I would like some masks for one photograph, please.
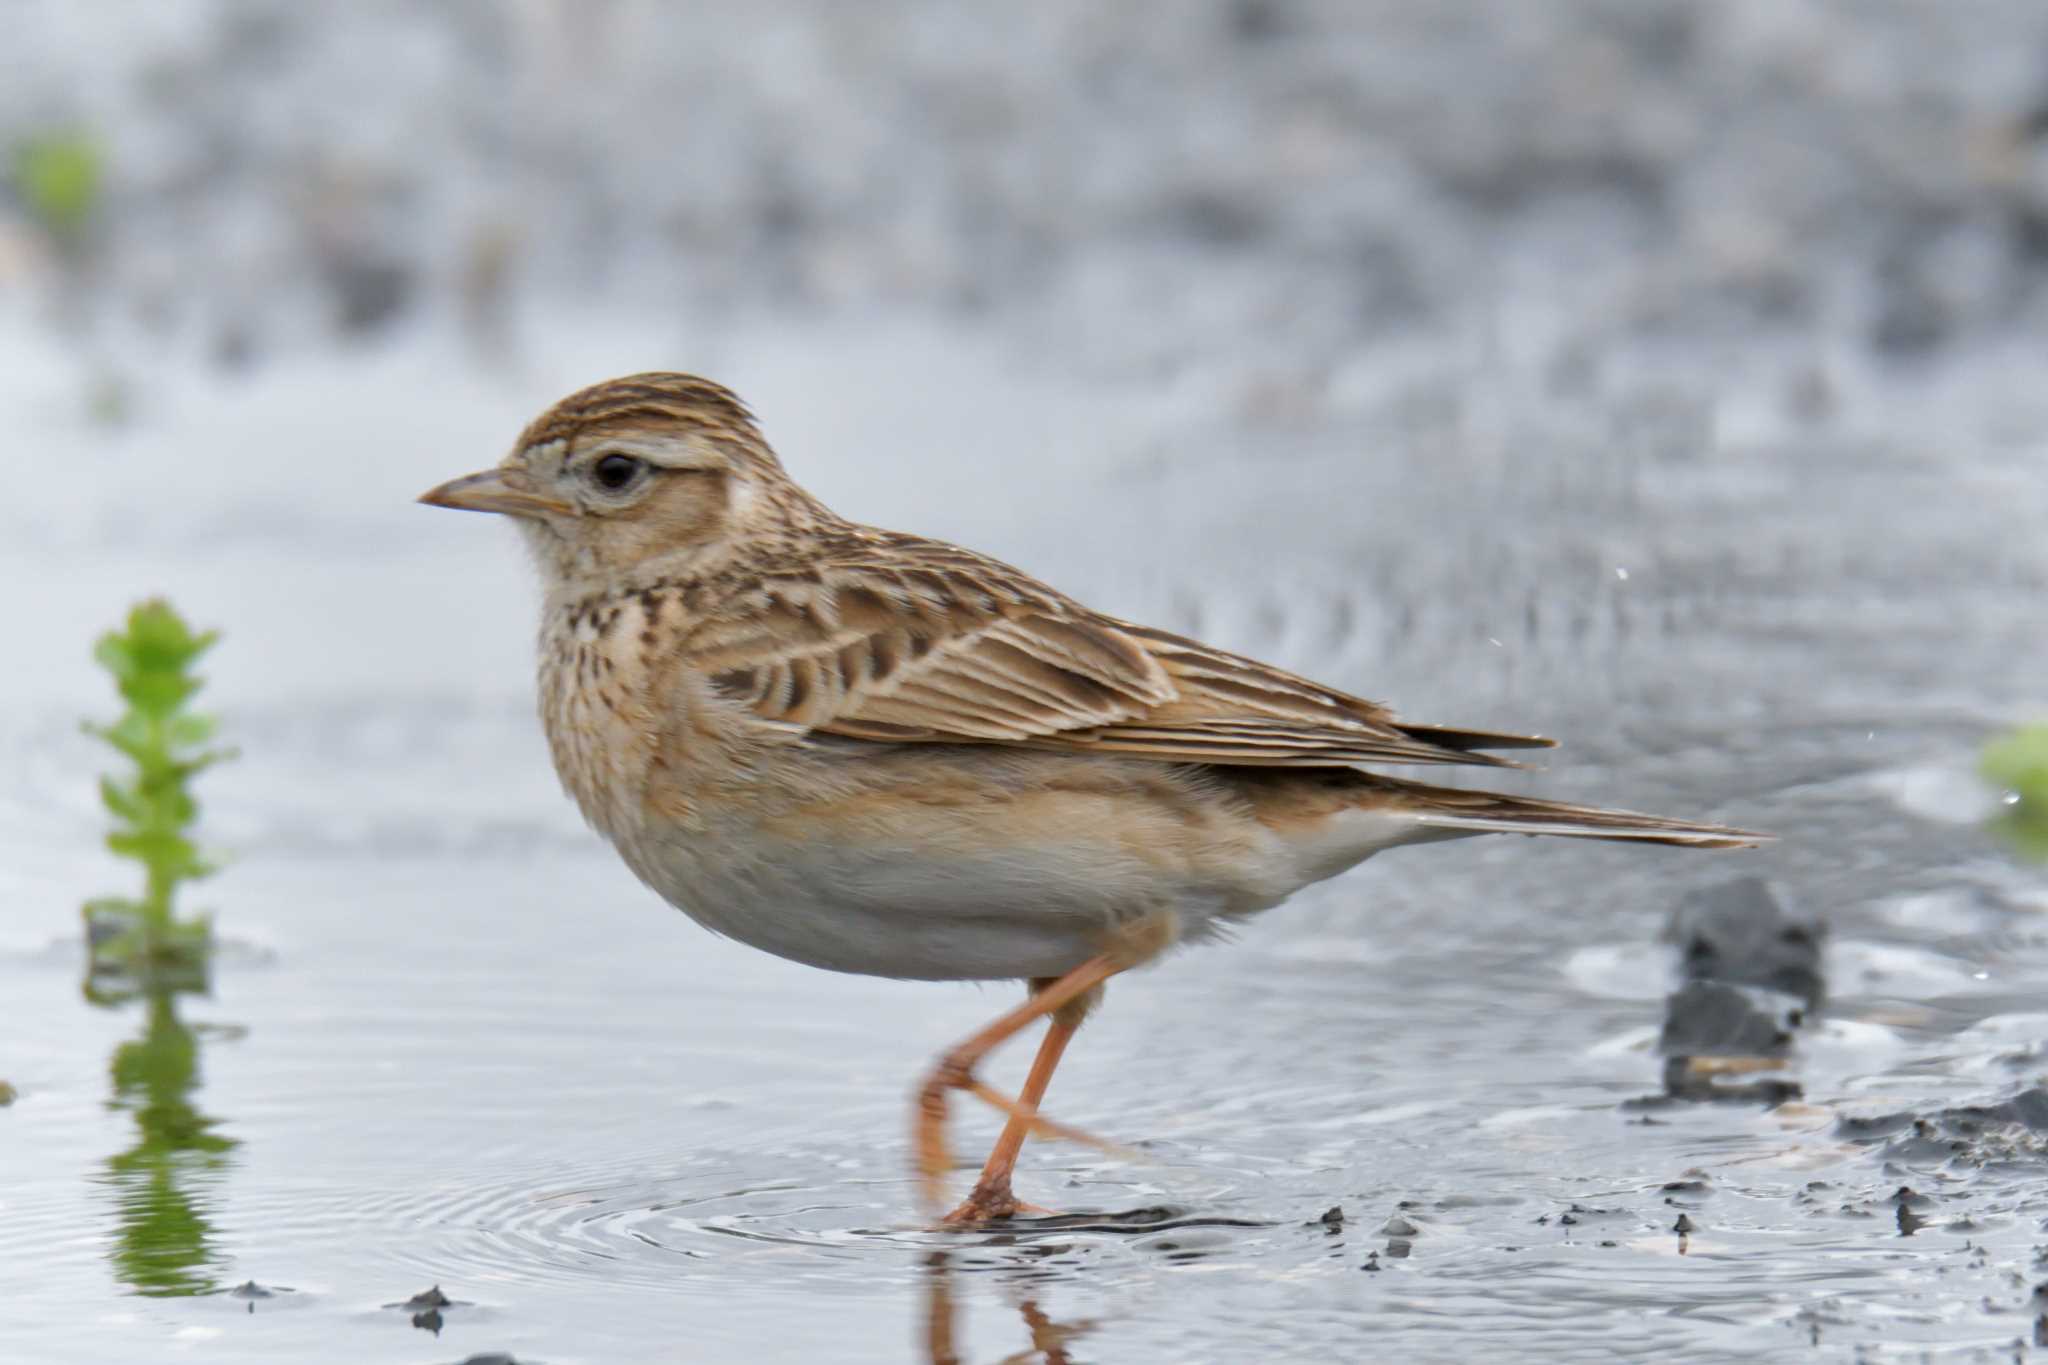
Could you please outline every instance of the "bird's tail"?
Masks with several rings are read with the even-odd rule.
[[[1770,841],[1774,836],[1725,826],[1698,823],[1652,815],[1487,792],[1466,790],[1381,778],[1393,802],[1424,828],[1452,833],[1514,833],[1653,843],[1700,848],[1747,847]]]

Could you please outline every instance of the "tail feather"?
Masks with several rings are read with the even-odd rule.
[[[1748,847],[1773,840],[1771,835],[1724,826],[1686,821],[1621,810],[1593,807],[1501,794],[1386,780],[1400,790],[1400,803],[1423,826],[1447,831],[1515,833],[1651,843],[1700,848]]]
[[[1442,748],[1465,753],[1501,749],[1535,749],[1556,747],[1557,741],[1551,738],[1450,727],[1419,725],[1402,723],[1395,726],[1408,737]]]

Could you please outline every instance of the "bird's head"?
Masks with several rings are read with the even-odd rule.
[[[767,529],[830,515],[789,479],[741,401],[714,382],[679,373],[646,373],[603,382],[562,399],[528,426],[498,467],[445,482],[419,498],[433,506],[507,514],[519,520],[552,588],[618,580],[710,558]]]

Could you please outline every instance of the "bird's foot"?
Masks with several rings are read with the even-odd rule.
[[[1021,1216],[1053,1216],[1055,1211],[1016,1199],[1007,1180],[993,1183],[987,1182],[979,1183],[963,1202],[939,1221],[941,1227],[953,1230],[964,1230]]]
[[[933,1069],[919,1090],[915,1139],[922,1200],[927,1210],[935,1211],[943,1206],[943,1182],[953,1163],[945,1134],[949,1091],[964,1091],[1022,1124],[1034,1136],[1075,1141],[1115,1155],[1129,1155],[1129,1150],[1087,1132],[1041,1117],[1036,1110],[978,1080],[965,1060],[948,1054]],[[971,1196],[962,1209],[974,1206],[976,1196]],[[1006,1213],[987,1216],[1011,1216]]]

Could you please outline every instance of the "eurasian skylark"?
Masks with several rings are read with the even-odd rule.
[[[943,1055],[918,1091],[913,1138],[927,1202],[941,1193],[948,1093],[965,1089],[1011,1116],[972,1193],[948,1220],[968,1223],[1018,1212],[1011,1171],[1028,1132],[1076,1135],[1036,1114],[1061,1052],[1109,977],[1396,846],[1499,831],[1724,848],[1761,838],[1732,828],[1411,782],[1359,771],[1360,764],[1511,764],[1486,752],[1548,746],[1546,739],[1400,723],[1388,709],[1253,660],[1093,611],[1021,572],[961,547],[847,522],[791,481],[745,407],[722,386],[684,374],[648,373],[599,384],[560,401],[526,429],[500,466],[435,487],[422,502],[516,517],[546,581],[539,668],[542,717],[559,776],[586,816],[650,888],[708,928],[787,958],[836,971],[928,980],[1024,979],[1028,1000]],[[1046,1015],[1051,1023],[1022,1090],[1014,1100],[980,1083],[974,1067],[992,1048]]]

